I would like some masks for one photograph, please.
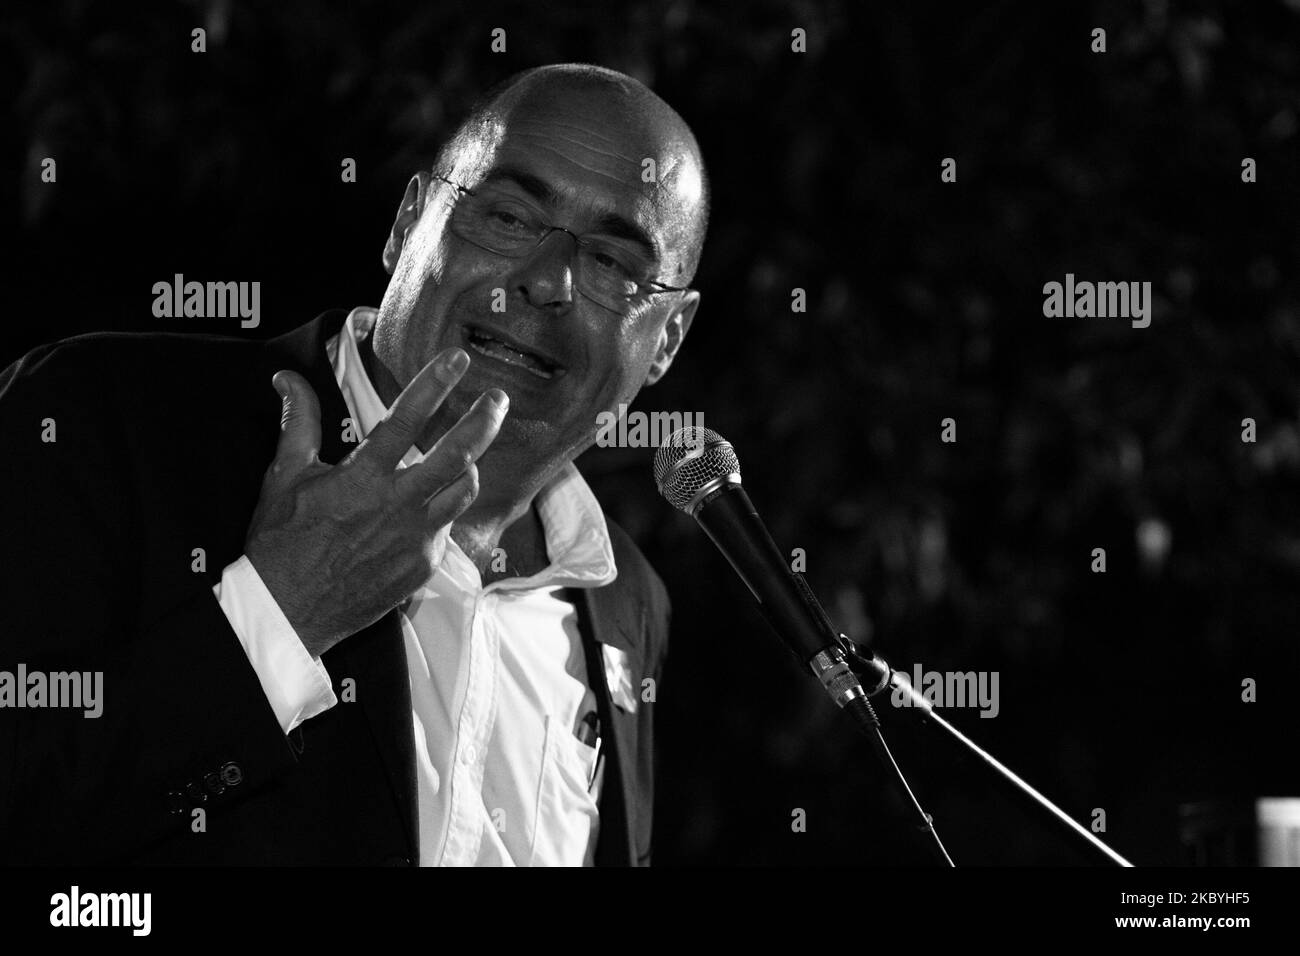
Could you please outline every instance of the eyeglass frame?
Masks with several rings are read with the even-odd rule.
[[[676,292],[681,293],[694,291],[692,287],[676,287],[652,280],[633,280],[637,286],[637,291],[628,295],[627,299],[632,300],[639,296],[646,296]],[[578,248],[588,245],[591,240],[586,240],[569,229],[543,221],[541,225],[545,227],[545,231],[540,235],[532,251],[536,250],[555,231],[563,232],[572,238]],[[440,175],[434,175],[435,178],[451,186],[462,194],[473,196],[477,195],[477,191]],[[616,310],[594,298],[575,284],[574,288],[583,293],[584,296],[606,310],[619,314]],[[508,258],[517,258],[479,245],[469,240],[465,240],[478,248]],[[647,292],[646,287],[651,287]]]

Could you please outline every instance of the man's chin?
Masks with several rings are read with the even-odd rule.
[[[503,445],[523,451],[531,449],[541,451],[545,451],[549,445],[554,443],[555,430],[549,420],[531,417],[524,414],[517,414],[513,402],[492,445]]]

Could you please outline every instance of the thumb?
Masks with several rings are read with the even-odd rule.
[[[282,399],[280,434],[273,466],[278,473],[287,470],[291,475],[317,460],[321,437],[320,414],[318,398],[309,383],[298,372],[279,370],[272,379],[273,386]]]

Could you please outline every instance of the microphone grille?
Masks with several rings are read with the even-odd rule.
[[[697,426],[687,426],[676,431],[666,439],[656,453],[654,461],[654,478],[661,495],[676,508],[689,513],[689,505],[701,488],[715,479],[734,473],[739,479],[740,470],[738,459],[730,443],[712,430]]]

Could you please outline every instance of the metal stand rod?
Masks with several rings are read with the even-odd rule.
[[[912,707],[920,711],[922,722],[930,722],[944,730],[955,740],[1063,823],[1118,866],[1133,867],[1132,863],[1113,850],[1023,779],[962,733],[948,721],[906,681],[899,678],[886,661],[874,654],[869,658],[864,657],[849,639],[841,635],[840,639],[846,653],[849,664],[862,681],[869,697],[887,690],[901,692],[908,697]]]

